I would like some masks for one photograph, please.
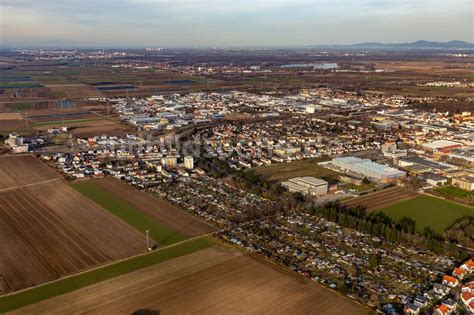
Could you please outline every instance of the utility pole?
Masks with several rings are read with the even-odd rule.
[[[148,251],[150,250],[149,243],[149,231],[147,228],[146,233],[146,250]]]

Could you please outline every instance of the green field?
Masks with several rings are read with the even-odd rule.
[[[11,105],[7,106],[12,109],[21,111],[22,110],[28,110],[33,109],[35,104],[32,102],[24,102],[22,103],[12,103]]]
[[[24,81],[19,81],[17,82],[0,82],[0,88],[25,88],[42,87],[42,85],[37,82],[33,81],[28,81],[22,82]]]
[[[474,192],[467,191],[462,189],[458,187],[452,186],[448,186],[444,187],[436,188],[435,190],[441,194],[450,195],[457,198],[465,198],[470,196],[474,196]]]
[[[148,229],[150,238],[157,242],[159,246],[164,246],[173,244],[184,240],[187,238],[178,232],[156,221],[156,219],[148,215],[122,200],[104,190],[92,181],[83,181],[71,184],[74,189],[106,209],[114,215],[118,217],[132,226],[142,233],[144,233]]]
[[[399,203],[395,205],[379,210],[378,212],[383,212],[395,220],[397,220],[405,216],[409,217],[416,221],[416,230],[421,233],[425,227],[428,226],[438,233],[442,233],[458,219],[465,216],[474,216],[474,208],[461,205],[456,203],[425,195],[421,195],[413,199]]]
[[[44,75],[40,76],[33,76],[34,79],[45,85],[52,85],[71,84],[78,83],[78,82],[68,77],[60,75]]]
[[[214,244],[212,240],[207,238],[197,238],[140,256],[135,257],[86,272],[57,280],[40,286],[11,295],[0,297],[0,313],[10,311],[59,295],[69,292],[112,278],[154,265],[182,256],[190,254],[210,247]]]
[[[277,163],[266,166],[261,166],[250,169],[260,175],[268,176],[270,180],[284,181],[294,177],[309,176],[317,177],[325,180],[332,184],[338,182],[336,172],[325,168],[317,164],[324,160],[320,159],[305,159],[284,163]]]
[[[39,122],[31,123],[32,126],[41,126],[56,125],[60,125],[85,122],[90,122],[104,120],[104,118],[99,117],[97,118],[87,118],[83,119],[67,120],[59,120],[51,121]]]

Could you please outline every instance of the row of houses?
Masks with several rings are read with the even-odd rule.
[[[470,291],[474,288],[474,282],[472,281],[462,286],[460,291],[457,289],[464,278],[470,274],[474,273],[474,261],[470,259],[458,267],[454,267],[451,275],[445,274],[442,279],[441,283],[435,283],[432,289],[421,295],[415,297],[412,302],[406,303],[404,309],[405,314],[411,314],[415,315],[420,313],[423,309],[428,307],[432,301],[441,300],[432,310],[432,315],[446,315],[453,314],[457,309],[460,306],[456,300],[459,300],[469,312],[473,312],[474,302],[474,291]],[[459,294],[458,299],[456,299],[456,294]]]

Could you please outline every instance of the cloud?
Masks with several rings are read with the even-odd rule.
[[[244,0],[238,1],[222,0],[54,0],[0,0],[0,35],[3,44],[27,46],[29,42],[65,42],[80,45],[124,46],[203,46],[228,45],[243,46],[326,44],[368,41],[401,42],[420,39],[439,40],[462,39],[472,41],[473,10],[471,1],[461,0],[444,1],[440,0],[330,0]]]

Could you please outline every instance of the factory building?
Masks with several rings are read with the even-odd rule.
[[[317,178],[311,177],[298,177],[287,180],[287,181],[282,183],[282,186],[286,188],[291,192],[298,192],[304,195],[319,196],[327,194],[328,190],[328,182]]]
[[[452,178],[452,184],[455,186],[457,186],[462,189],[469,191],[474,191],[474,176],[461,176],[463,177]]]
[[[399,170],[389,166],[376,163],[368,159],[362,159],[354,157],[342,157],[338,158],[334,158],[331,163],[335,166],[347,172],[352,172],[363,175],[368,178],[376,181],[385,183],[392,182],[402,179],[406,178],[406,172]]]
[[[439,152],[445,153],[449,153],[451,151],[449,150],[460,148],[462,147],[462,144],[457,142],[446,140],[437,140],[435,141],[423,144],[422,147],[425,151],[432,153]]]
[[[408,156],[404,157],[400,157],[397,162],[398,166],[402,167],[409,171],[409,172],[420,173],[433,171],[435,172],[442,173],[451,169],[457,169],[457,167],[445,163],[439,162],[421,157],[415,156]]]

